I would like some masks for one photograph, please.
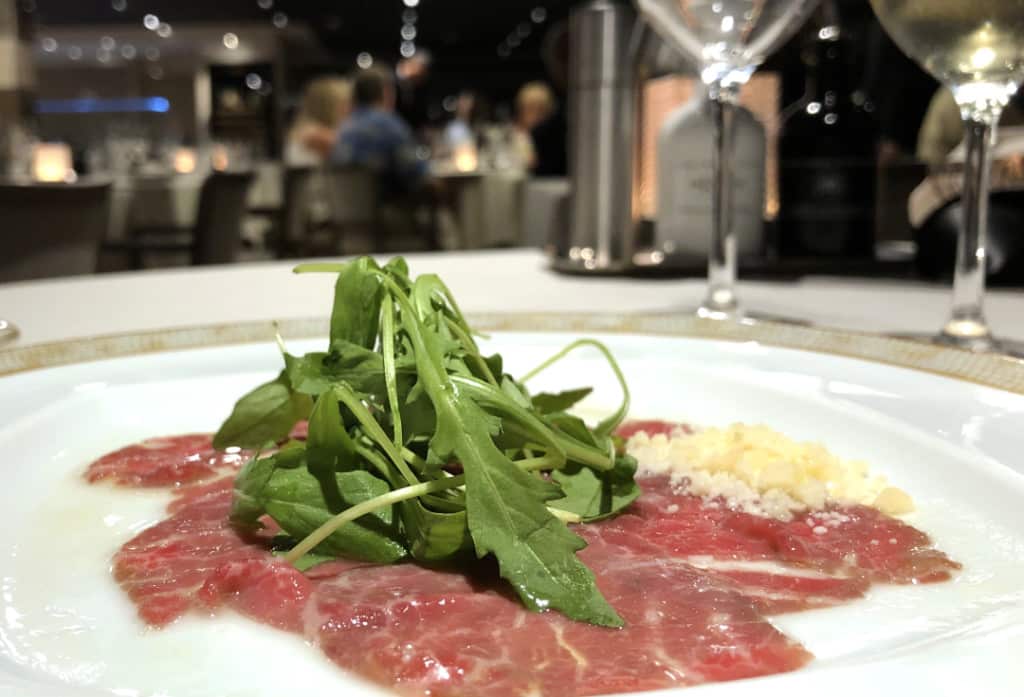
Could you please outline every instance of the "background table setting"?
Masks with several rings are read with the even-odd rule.
[[[245,321],[325,316],[326,308],[316,302],[333,282],[327,276],[295,277],[291,271],[296,262],[269,262],[206,268],[124,273],[0,285],[0,315],[17,324],[22,334],[12,346],[24,346],[81,337]],[[700,299],[706,287],[702,279],[677,280],[573,277],[551,272],[547,256],[538,249],[409,254],[410,267],[417,273],[438,273],[450,285],[466,312],[562,312],[566,313],[681,314]],[[794,282],[745,281],[739,284],[750,306],[764,313],[803,320],[823,327],[896,334],[934,331],[948,312],[949,294],[946,285],[825,277],[808,277]],[[987,299],[987,313],[996,332],[1005,337],[1024,341],[1024,291],[992,290]]]

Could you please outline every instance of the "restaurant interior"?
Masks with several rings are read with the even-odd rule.
[[[1024,58],[1024,0],[0,0],[0,510],[0,697],[687,697],[801,697],[1024,696]]]
[[[684,5],[690,33],[733,30],[716,3],[429,0],[231,0],[213,3],[171,0],[1,0],[0,5],[0,245],[0,285],[71,276],[121,274],[352,255],[532,250],[546,274],[638,283],[725,278],[727,302],[706,315],[731,314],[733,280],[786,284],[819,277],[942,288],[956,275],[960,291],[980,274],[996,289],[1024,286],[1024,136],[1024,103],[1012,87],[1002,96],[998,141],[988,154],[984,222],[979,223],[974,164],[948,80],[905,55],[865,0],[794,2],[767,39],[751,33],[725,81],[709,79],[709,42],[696,52],[658,11]]]

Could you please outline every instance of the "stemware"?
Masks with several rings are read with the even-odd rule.
[[[732,224],[732,197],[733,119],[739,91],[767,56],[798,30],[819,0],[636,0],[642,14],[660,35],[696,65],[711,105],[713,126],[712,233],[708,261],[708,291],[697,315],[712,319],[742,319],[744,315],[735,287],[737,268],[737,243]]]
[[[986,244],[992,152],[999,117],[1024,78],[1024,0],[870,0],[882,25],[899,47],[950,89],[959,107],[966,129],[966,154],[962,195],[963,225],[959,234],[954,274],[952,312],[936,340],[974,351],[991,351],[1008,349],[994,339],[985,318],[983,305],[986,282]]]
[[[7,320],[0,319],[0,344],[3,344],[18,338],[19,332],[16,326]]]

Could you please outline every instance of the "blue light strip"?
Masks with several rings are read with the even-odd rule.
[[[159,113],[167,113],[171,107],[168,98],[157,96],[153,97],[53,99],[42,99],[36,101],[36,112],[42,114],[101,113],[136,113],[140,112]]]

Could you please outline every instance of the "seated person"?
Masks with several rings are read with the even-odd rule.
[[[538,165],[540,160],[535,141],[535,130],[547,122],[556,113],[556,104],[553,92],[546,83],[534,81],[522,86],[516,96],[516,114],[514,130],[514,142],[518,157],[525,169],[534,170]]]
[[[285,162],[291,166],[316,166],[322,164],[334,147],[339,128],[351,112],[351,83],[338,76],[324,76],[312,80],[305,89],[299,111],[288,135],[285,151]]]
[[[425,184],[428,170],[427,162],[418,156],[416,143],[409,127],[395,111],[395,83],[392,73],[375,67],[358,72],[353,87],[354,111],[342,127],[329,159],[333,164],[362,166],[379,174],[382,194],[387,198],[415,192]]]
[[[949,155],[964,139],[965,129],[960,110],[950,90],[941,87],[935,94],[930,104],[919,134],[917,150],[918,158],[933,167],[939,167],[945,163]],[[1016,95],[1003,111],[999,124],[1003,127],[1024,125],[1024,93]]]

